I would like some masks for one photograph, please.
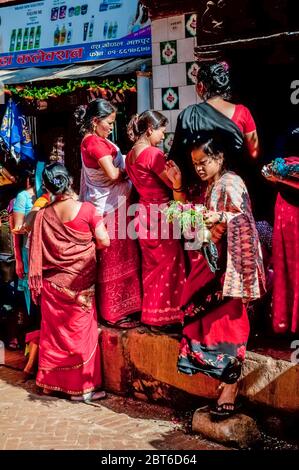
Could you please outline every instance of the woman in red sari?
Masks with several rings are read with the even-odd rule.
[[[142,269],[143,293],[142,315],[141,319],[144,324],[150,325],[152,330],[156,332],[163,331],[170,331],[178,326],[182,321],[182,313],[180,307],[180,299],[185,279],[185,270],[183,250],[179,239],[175,239],[172,233],[167,233],[168,224],[160,210],[171,200],[172,192],[179,194],[182,189],[173,186],[166,174],[166,160],[162,151],[156,146],[162,141],[167,123],[167,118],[158,112],[149,110],[144,112],[139,116],[133,117],[128,127],[129,137],[135,142],[133,147],[126,157],[126,170],[139,195],[138,214],[136,218],[136,229],[142,253]]]
[[[47,395],[53,391],[63,392],[75,400],[87,401],[103,397],[105,392],[96,392],[102,382],[96,310],[95,305],[96,247],[100,249],[109,246],[109,239],[101,217],[91,203],[80,203],[70,188],[71,181],[66,169],[62,164],[54,163],[45,168],[43,178],[47,190],[56,197],[55,202],[38,212],[35,219],[31,237],[30,252],[29,281],[32,297],[36,303],[40,299],[42,317],[40,333],[38,370],[36,382]]]
[[[178,370],[189,375],[200,372],[222,381],[222,390],[212,414],[219,419],[228,417],[236,410],[235,401],[238,389],[237,382],[241,373],[242,364],[244,360],[249,332],[249,324],[246,311],[246,303],[259,298],[264,293],[264,275],[260,243],[252,214],[250,201],[245,184],[240,177],[225,167],[224,152],[222,144],[213,138],[206,139],[194,144],[191,154],[195,170],[200,179],[208,184],[204,200],[204,204],[207,210],[204,216],[206,225],[211,229],[212,240],[216,245],[218,253],[218,268],[211,268],[211,258],[205,256],[205,252],[201,249],[193,263],[182,295],[181,304],[185,313],[184,326],[178,362]],[[181,172],[169,166],[168,175],[176,186],[181,184]]]
[[[295,156],[293,157],[279,158],[270,164],[263,168],[262,174],[270,181],[276,183],[278,191],[275,207],[275,215],[273,235],[273,269],[274,273],[273,284],[273,308],[272,325],[275,333],[286,334],[290,333],[299,334],[299,157]]]
[[[132,187],[124,169],[124,158],[117,146],[107,139],[112,132],[116,116],[116,110],[111,103],[103,99],[98,99],[89,103],[88,108],[80,107],[76,114],[77,119],[81,126],[81,132],[84,136],[81,143],[82,168],[81,175],[80,200],[92,202],[101,216],[103,214],[111,242],[110,246],[98,253],[97,292],[97,302],[100,316],[107,324],[124,328],[136,326],[140,317],[141,303],[140,261],[137,241],[127,237],[127,227],[130,220],[127,216],[127,208],[130,202]]]

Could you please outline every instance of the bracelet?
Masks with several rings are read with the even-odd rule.
[[[184,188],[182,186],[178,188],[173,188],[171,189],[175,192],[185,192]]]

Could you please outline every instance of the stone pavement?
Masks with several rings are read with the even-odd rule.
[[[19,450],[23,449],[48,450],[60,449],[117,450],[226,450],[223,446],[213,443],[187,433],[187,426],[190,425],[191,417],[187,421],[182,417],[176,417],[174,410],[117,396],[109,395],[107,399],[88,405],[81,403],[75,403],[59,398],[40,396],[33,380],[23,383],[21,370],[23,359],[19,353],[11,353],[6,356],[6,366],[0,366],[0,450]]]

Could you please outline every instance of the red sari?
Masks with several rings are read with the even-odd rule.
[[[273,268],[274,272],[273,287],[273,316],[272,320],[273,328],[276,333],[299,333],[299,225],[299,172],[297,172],[297,177],[283,178],[286,184],[280,183],[280,191],[277,197],[275,207],[275,217],[273,233]],[[289,157],[285,159],[286,163],[290,165],[295,164],[299,165],[299,157]],[[292,183],[292,187],[287,185],[288,181]]]
[[[135,225],[142,253],[142,275],[143,287],[142,322],[149,325],[160,326],[182,322],[182,312],[180,308],[180,299],[185,280],[185,267],[183,250],[180,241],[174,238],[170,227],[169,236],[166,235],[169,228],[161,209],[170,200],[171,192],[164,182],[159,177],[165,167],[165,160],[163,152],[155,147],[150,147],[143,150],[138,156],[135,162],[131,163],[131,152],[128,153],[126,160],[126,167],[128,174],[140,196],[137,215],[135,221]]]
[[[218,269],[213,273],[209,267],[206,259],[201,250],[197,254],[197,258],[193,255],[191,270],[184,288],[182,299],[182,307],[185,313],[183,334],[178,361],[178,370],[189,375],[200,372],[227,383],[234,383],[239,378],[246,351],[246,346],[249,334],[249,324],[244,303],[259,298],[264,292],[265,283],[260,243],[251,210],[251,206],[248,194],[242,179],[232,172],[227,172],[215,183],[205,201],[206,208],[213,211],[224,211],[227,222],[213,226],[212,237],[217,245],[218,255]]]
[[[124,159],[119,150],[112,142],[95,135],[90,135],[83,139],[81,146],[82,158],[81,186],[80,193],[81,200],[92,202],[96,207],[99,214],[104,215],[104,219],[110,238],[110,246],[98,252],[98,267],[96,289],[97,304],[99,313],[102,319],[111,324],[134,325],[127,317],[141,311],[141,306],[140,256],[137,242],[126,235],[126,230],[130,220],[126,212],[129,205],[132,185],[128,178],[114,181],[109,178],[99,163],[102,158],[111,155],[113,159],[113,165],[117,168],[124,169]]]
[[[30,252],[30,264],[29,279],[32,296],[35,301],[40,297],[42,317],[40,335],[38,372],[36,382],[38,386],[46,389],[63,392],[72,395],[81,395],[96,389],[101,386],[101,370],[94,288],[96,276],[96,262],[95,245],[92,239],[93,233],[93,221],[96,220],[95,209],[90,203],[82,203],[84,211],[90,214],[89,223],[90,231],[79,231],[70,227],[70,223],[65,224],[60,221],[53,206],[41,210],[37,215],[32,233]]]

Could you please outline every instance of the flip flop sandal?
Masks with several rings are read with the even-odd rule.
[[[210,413],[212,417],[218,419],[218,420],[225,419],[226,419],[232,416],[240,409],[241,405],[238,403],[224,403],[220,404],[220,405],[216,403],[213,408],[210,409]],[[226,407],[230,407],[231,408],[226,408]]]
[[[87,403],[97,400],[102,399],[106,397],[106,392],[104,391],[92,391],[94,392],[89,392],[82,395],[76,396],[74,396],[74,395],[70,397],[71,401],[75,401]]]

